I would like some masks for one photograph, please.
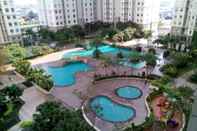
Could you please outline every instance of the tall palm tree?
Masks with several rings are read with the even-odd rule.
[[[146,69],[147,75],[151,73],[156,65],[157,64],[157,60],[156,62],[157,58],[154,54],[150,53],[148,53],[144,55],[144,59],[146,62]]]

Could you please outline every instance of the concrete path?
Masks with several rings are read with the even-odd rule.
[[[36,109],[37,106],[43,103],[47,100],[47,96],[46,96],[36,89],[37,88],[32,87],[27,89],[24,92],[22,97],[21,97],[24,102],[25,100],[25,104],[24,104],[19,112],[19,117],[22,121],[25,120],[30,120],[32,119],[32,115],[35,113]]]

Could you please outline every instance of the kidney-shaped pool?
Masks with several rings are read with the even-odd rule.
[[[134,109],[131,107],[124,105],[122,105],[113,101],[109,98],[105,96],[98,96],[91,99],[89,104],[91,109],[96,115],[97,116],[102,119],[106,121],[113,122],[125,122],[130,120],[134,118],[135,116],[135,109]]]

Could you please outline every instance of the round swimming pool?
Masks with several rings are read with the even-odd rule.
[[[134,116],[135,118],[135,110],[131,107],[119,104],[113,101],[109,98],[105,96],[97,96],[90,100],[90,107],[93,112],[100,118],[106,121],[114,123],[115,122],[125,122],[131,120]]]
[[[132,86],[123,86],[125,87],[121,87],[115,90],[116,94],[120,97],[127,99],[136,99],[141,97],[142,96],[142,92],[138,87]]]

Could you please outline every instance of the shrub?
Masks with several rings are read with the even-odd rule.
[[[169,56],[170,56],[170,52],[171,51],[167,50],[165,52],[164,50],[163,57],[166,58]]]
[[[153,80],[151,83],[155,86],[160,87],[162,87],[167,84],[171,81],[171,78],[169,76],[165,75],[164,76],[157,80]]]
[[[156,54],[156,50],[154,48],[150,48],[149,47],[148,52],[154,54],[155,55]]]
[[[184,68],[188,66],[190,64],[191,60],[192,57],[188,54],[186,53],[175,53],[173,56],[173,64],[178,68]]]
[[[31,68],[31,64],[27,61],[25,60],[21,60],[14,63],[15,68],[16,66],[16,71],[20,73],[26,77],[29,81],[33,81],[34,82],[42,88],[48,91],[53,87],[53,82],[51,78],[52,77],[46,74],[45,75],[45,71],[41,69],[35,69]]]
[[[176,77],[178,74],[177,68],[173,65],[171,64],[167,64],[165,65],[160,69],[162,70],[164,74],[169,75],[171,77]]]
[[[20,60],[22,60],[26,58],[28,54],[27,50],[23,47],[22,47],[18,44],[13,44],[6,46],[3,51],[4,51],[5,54],[8,58],[10,62],[14,62]]]
[[[15,68],[15,70],[26,77],[29,73],[31,70],[31,66],[30,62],[29,62],[26,60],[19,60],[15,62],[14,61],[13,65]]]
[[[197,83],[197,71],[191,75],[189,79],[191,82],[196,83]]]

